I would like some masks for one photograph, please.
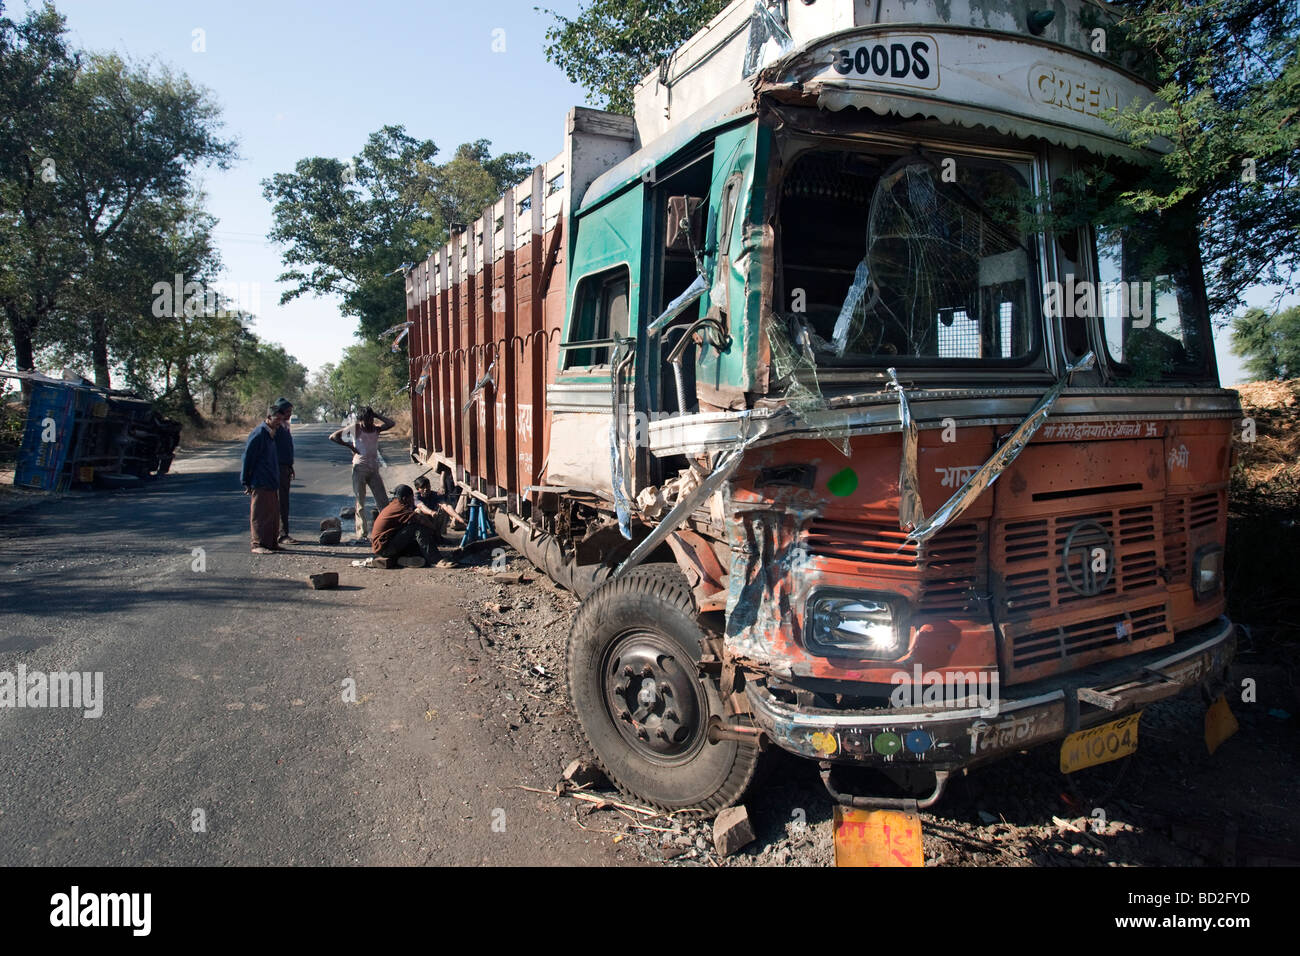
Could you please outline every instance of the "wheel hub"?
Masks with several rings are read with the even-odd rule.
[[[700,692],[692,663],[679,660],[663,640],[648,632],[630,635],[614,647],[605,675],[605,694],[608,707],[621,734],[638,750],[661,757],[672,757],[690,750],[702,732]]]

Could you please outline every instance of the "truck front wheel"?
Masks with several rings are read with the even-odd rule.
[[[673,565],[651,565],[633,569],[620,579],[601,585],[580,607],[569,635],[567,661],[569,693],[583,731],[598,763],[613,783],[626,795],[664,810],[696,808],[712,814],[739,800],[752,779],[760,756],[756,744],[726,740],[710,744],[707,733],[710,716],[725,714],[715,683],[698,672],[704,637],[699,625],[690,588],[680,571]]]

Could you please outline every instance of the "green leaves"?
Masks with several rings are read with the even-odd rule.
[[[1259,379],[1286,379],[1300,377],[1300,305],[1270,314],[1263,309],[1253,308],[1232,321],[1232,352],[1247,359],[1243,364],[1252,375]]]
[[[1197,211],[1211,313],[1224,318],[1239,305],[1245,289],[1260,283],[1277,284],[1294,291],[1300,259],[1300,7],[1275,0],[1135,0],[1115,6],[1122,16],[1121,29],[1126,43],[1147,51],[1146,64],[1153,71],[1166,109],[1127,109],[1114,120],[1139,145],[1164,136],[1174,147],[1137,185],[1117,198],[1129,209],[1148,211],[1189,204]]]
[[[571,81],[580,84],[595,96],[597,105],[607,110],[627,114],[633,112],[633,91],[635,86],[682,43],[701,28],[727,5],[728,0],[690,0],[669,4],[653,0],[591,0],[575,18],[569,18],[548,9],[534,8],[553,15],[555,22],[546,32],[548,59],[560,67]]]
[[[434,162],[438,149],[432,141],[412,139],[401,126],[385,126],[370,136],[358,156],[346,162],[317,156],[298,161],[293,172],[277,174],[263,182],[263,196],[273,204],[274,225],[268,237],[287,246],[281,257],[288,268],[279,278],[294,285],[281,296],[284,303],[304,294],[342,296],[342,311],[360,319],[359,335],[370,340],[405,316],[403,278],[390,273],[403,262],[423,260],[431,249],[445,240],[451,223],[474,220],[507,187],[520,181],[531,168],[531,157],[521,152],[492,157],[487,139],[461,145],[450,162],[440,165]]]

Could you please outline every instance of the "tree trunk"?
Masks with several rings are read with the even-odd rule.
[[[189,381],[189,369],[188,362],[182,361],[177,367],[175,380],[176,390],[179,396],[179,410],[196,425],[202,425],[204,420],[193,396]]]
[[[6,308],[11,336],[15,353],[15,368],[21,371],[34,370],[34,352],[31,334],[31,327],[14,308]],[[20,379],[20,386],[24,396],[29,396],[33,385],[29,379]]]
[[[107,317],[101,312],[93,312],[91,316],[92,340],[92,358],[94,370],[95,385],[105,388],[111,388],[109,365],[107,334]]]

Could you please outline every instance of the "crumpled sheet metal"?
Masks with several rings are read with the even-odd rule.
[[[847,457],[852,451],[847,431],[843,429],[811,426],[815,416],[830,410],[821,391],[817,375],[817,366],[810,347],[805,343],[803,348],[797,350],[786,329],[784,320],[775,315],[767,317],[766,325],[772,363],[779,379],[787,383],[783,397],[789,409],[798,420],[812,427],[819,437],[823,437]]]
[[[631,514],[630,504],[626,494],[625,477],[619,436],[618,417],[611,414],[609,438],[610,450],[610,469],[616,516],[620,532],[625,539],[631,539]]]
[[[901,531],[911,531],[924,521],[924,511],[919,487],[918,466],[918,429],[912,416],[905,392],[898,379],[896,369],[892,367],[887,370],[891,380],[890,387],[897,391],[899,399],[899,410],[902,435],[902,451],[900,459],[899,486],[899,522]]]
[[[612,573],[610,578],[616,578],[637,565],[685,522],[736,471],[749,447],[764,434],[761,430],[751,434],[748,424],[749,420],[745,419],[740,435],[733,446],[719,455],[710,472],[702,477],[694,488],[681,495],[673,507]],[[619,484],[616,478],[615,487]]]
[[[1016,427],[988,461],[977,471],[927,520],[909,532],[908,539],[920,546],[965,511],[1016,459],[1046,420],[1074,372],[1092,368],[1095,363],[1095,353],[1089,352],[1076,363],[1067,367],[1064,374],[1042,397],[1026,419]]]
[[[903,659],[895,661],[866,661],[818,656],[804,647],[805,611],[809,597],[817,589],[869,590],[879,583],[824,557],[808,553],[805,542],[815,512],[801,509],[815,499],[791,491],[790,495],[734,493],[725,504],[732,550],[728,579],[724,648],[728,658],[782,680],[805,678],[864,682],[877,692],[890,690],[898,672],[912,673],[914,663],[924,661],[926,670],[996,668],[997,643],[988,615],[968,619],[949,613],[913,618],[913,644]],[[914,607],[923,591],[922,571],[902,570],[889,578],[888,589]],[[743,479],[736,478],[731,487],[739,488]]]

